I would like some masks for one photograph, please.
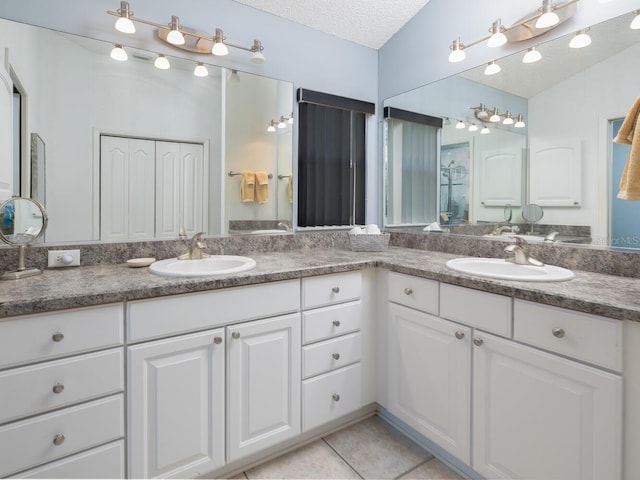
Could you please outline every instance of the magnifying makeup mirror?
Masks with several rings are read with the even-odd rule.
[[[16,271],[8,271],[0,275],[0,280],[15,280],[43,273],[38,268],[25,268],[24,256],[26,247],[34,242],[44,234],[48,219],[43,205],[34,199],[19,197],[13,197],[0,204],[0,238],[4,243],[18,247],[18,263]]]

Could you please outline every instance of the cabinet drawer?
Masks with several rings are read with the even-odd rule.
[[[515,300],[514,309],[514,338],[524,343],[539,347],[561,354],[618,371],[622,370],[622,334],[623,322],[611,319],[521,300]]]
[[[510,337],[512,332],[511,316],[512,312],[512,299],[509,297],[446,284],[441,284],[440,289],[440,316],[444,318],[458,322],[506,337]]]
[[[122,348],[78,356],[0,372],[0,392],[10,392],[12,393],[0,396],[0,424],[5,422],[29,415],[118,392],[123,390],[123,373],[124,365]]]
[[[361,271],[343,273],[326,275],[302,279],[302,293],[303,301],[302,305],[303,309],[307,309],[312,308],[359,299],[361,294]]]
[[[361,337],[360,332],[343,336],[303,347],[303,378],[307,378],[352,364],[360,361],[361,353]]]
[[[129,342],[133,342],[210,328],[240,321],[262,318],[298,311],[300,307],[300,284],[298,279],[199,293],[178,295],[157,299],[152,299],[130,302],[127,306],[127,337]]]
[[[309,343],[356,331],[360,329],[361,323],[361,301],[355,301],[350,303],[317,309],[303,313],[303,344]]]
[[[438,315],[438,282],[432,280],[415,277],[408,275],[390,272],[388,276],[388,290],[389,300],[427,313]]]
[[[48,462],[122,437],[123,433],[123,395],[118,395],[9,424],[0,428],[0,445],[12,447],[0,449],[0,476],[4,476]],[[63,434],[64,440],[56,446],[53,440]]]
[[[96,478],[124,478],[124,441],[120,440],[55,462],[50,463],[44,466],[21,473],[18,478],[77,478],[81,479]]]
[[[303,381],[303,430],[306,431],[315,427],[321,425],[357,409],[361,407],[361,367],[359,363],[307,380]]]
[[[38,361],[66,355],[119,345],[123,343],[123,304],[113,304],[104,306],[69,310],[50,313],[13,317],[0,322],[0,368]]]

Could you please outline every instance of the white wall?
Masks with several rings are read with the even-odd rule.
[[[577,139],[581,142],[582,162],[582,190],[583,194],[581,206],[576,208],[546,207],[543,222],[552,224],[587,225],[592,226],[592,237],[595,244],[606,245],[608,235],[607,212],[610,178],[608,168],[608,154],[611,143],[605,128],[607,120],[624,117],[639,94],[638,83],[640,76],[640,45],[635,45],[529,99],[529,133],[530,145],[536,142],[551,144],[568,139]]]

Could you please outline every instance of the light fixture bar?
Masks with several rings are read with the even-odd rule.
[[[116,11],[107,11],[108,14],[121,18],[126,18],[132,22],[136,22],[154,27],[158,29],[158,36],[163,40],[179,48],[199,53],[212,53],[212,49],[214,45],[222,45],[222,47],[230,47],[250,52],[253,54],[251,59],[252,63],[264,63],[264,56],[262,52],[264,48],[259,40],[255,39],[253,45],[247,47],[226,41],[221,29],[216,28],[213,36],[182,26],[176,16],[172,16],[170,24],[162,24],[135,16],[129,8],[128,2],[121,2],[121,8]],[[186,38],[191,38],[191,42],[187,42],[183,45],[178,45],[167,40],[168,35],[171,31],[178,32]],[[204,50],[197,44],[201,42],[211,45],[208,52]]]

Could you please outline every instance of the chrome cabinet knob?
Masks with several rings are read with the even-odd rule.
[[[336,402],[340,401],[340,395],[338,394],[333,394],[332,397],[332,399]]]
[[[233,332],[232,334],[232,338],[235,339],[241,338],[240,337],[240,333],[238,332]]]
[[[334,353],[333,352],[332,357],[335,360],[339,360],[340,358],[340,354],[338,353]]]
[[[405,295],[412,295],[413,292],[411,288],[407,287],[403,289],[405,290],[404,291]]]
[[[60,342],[64,339],[64,335],[62,333],[58,332],[54,334],[53,333],[52,340],[55,342]]]
[[[466,334],[462,331],[456,331],[455,333],[455,337],[458,339],[463,339],[465,335]]]
[[[474,345],[478,346],[478,347],[482,345],[484,341],[483,340],[482,338],[476,337],[473,340]]]
[[[340,292],[340,288],[336,286],[337,287],[333,287],[332,290],[333,293],[336,294]]]
[[[59,434],[56,434],[53,440],[53,444],[57,446],[61,445],[63,444],[65,440],[65,436],[61,433],[57,433]]]
[[[222,338],[219,336],[215,336],[213,340],[214,344],[221,344],[222,342]]]
[[[552,330],[552,334],[556,337],[559,338],[563,338],[565,335],[565,333],[564,329],[560,328],[555,328]]]
[[[58,394],[62,393],[64,389],[64,385],[58,383],[53,386],[52,390],[54,394]]]
[[[333,322],[332,322],[335,327],[339,327],[341,324],[342,323],[338,320],[333,320]]]

